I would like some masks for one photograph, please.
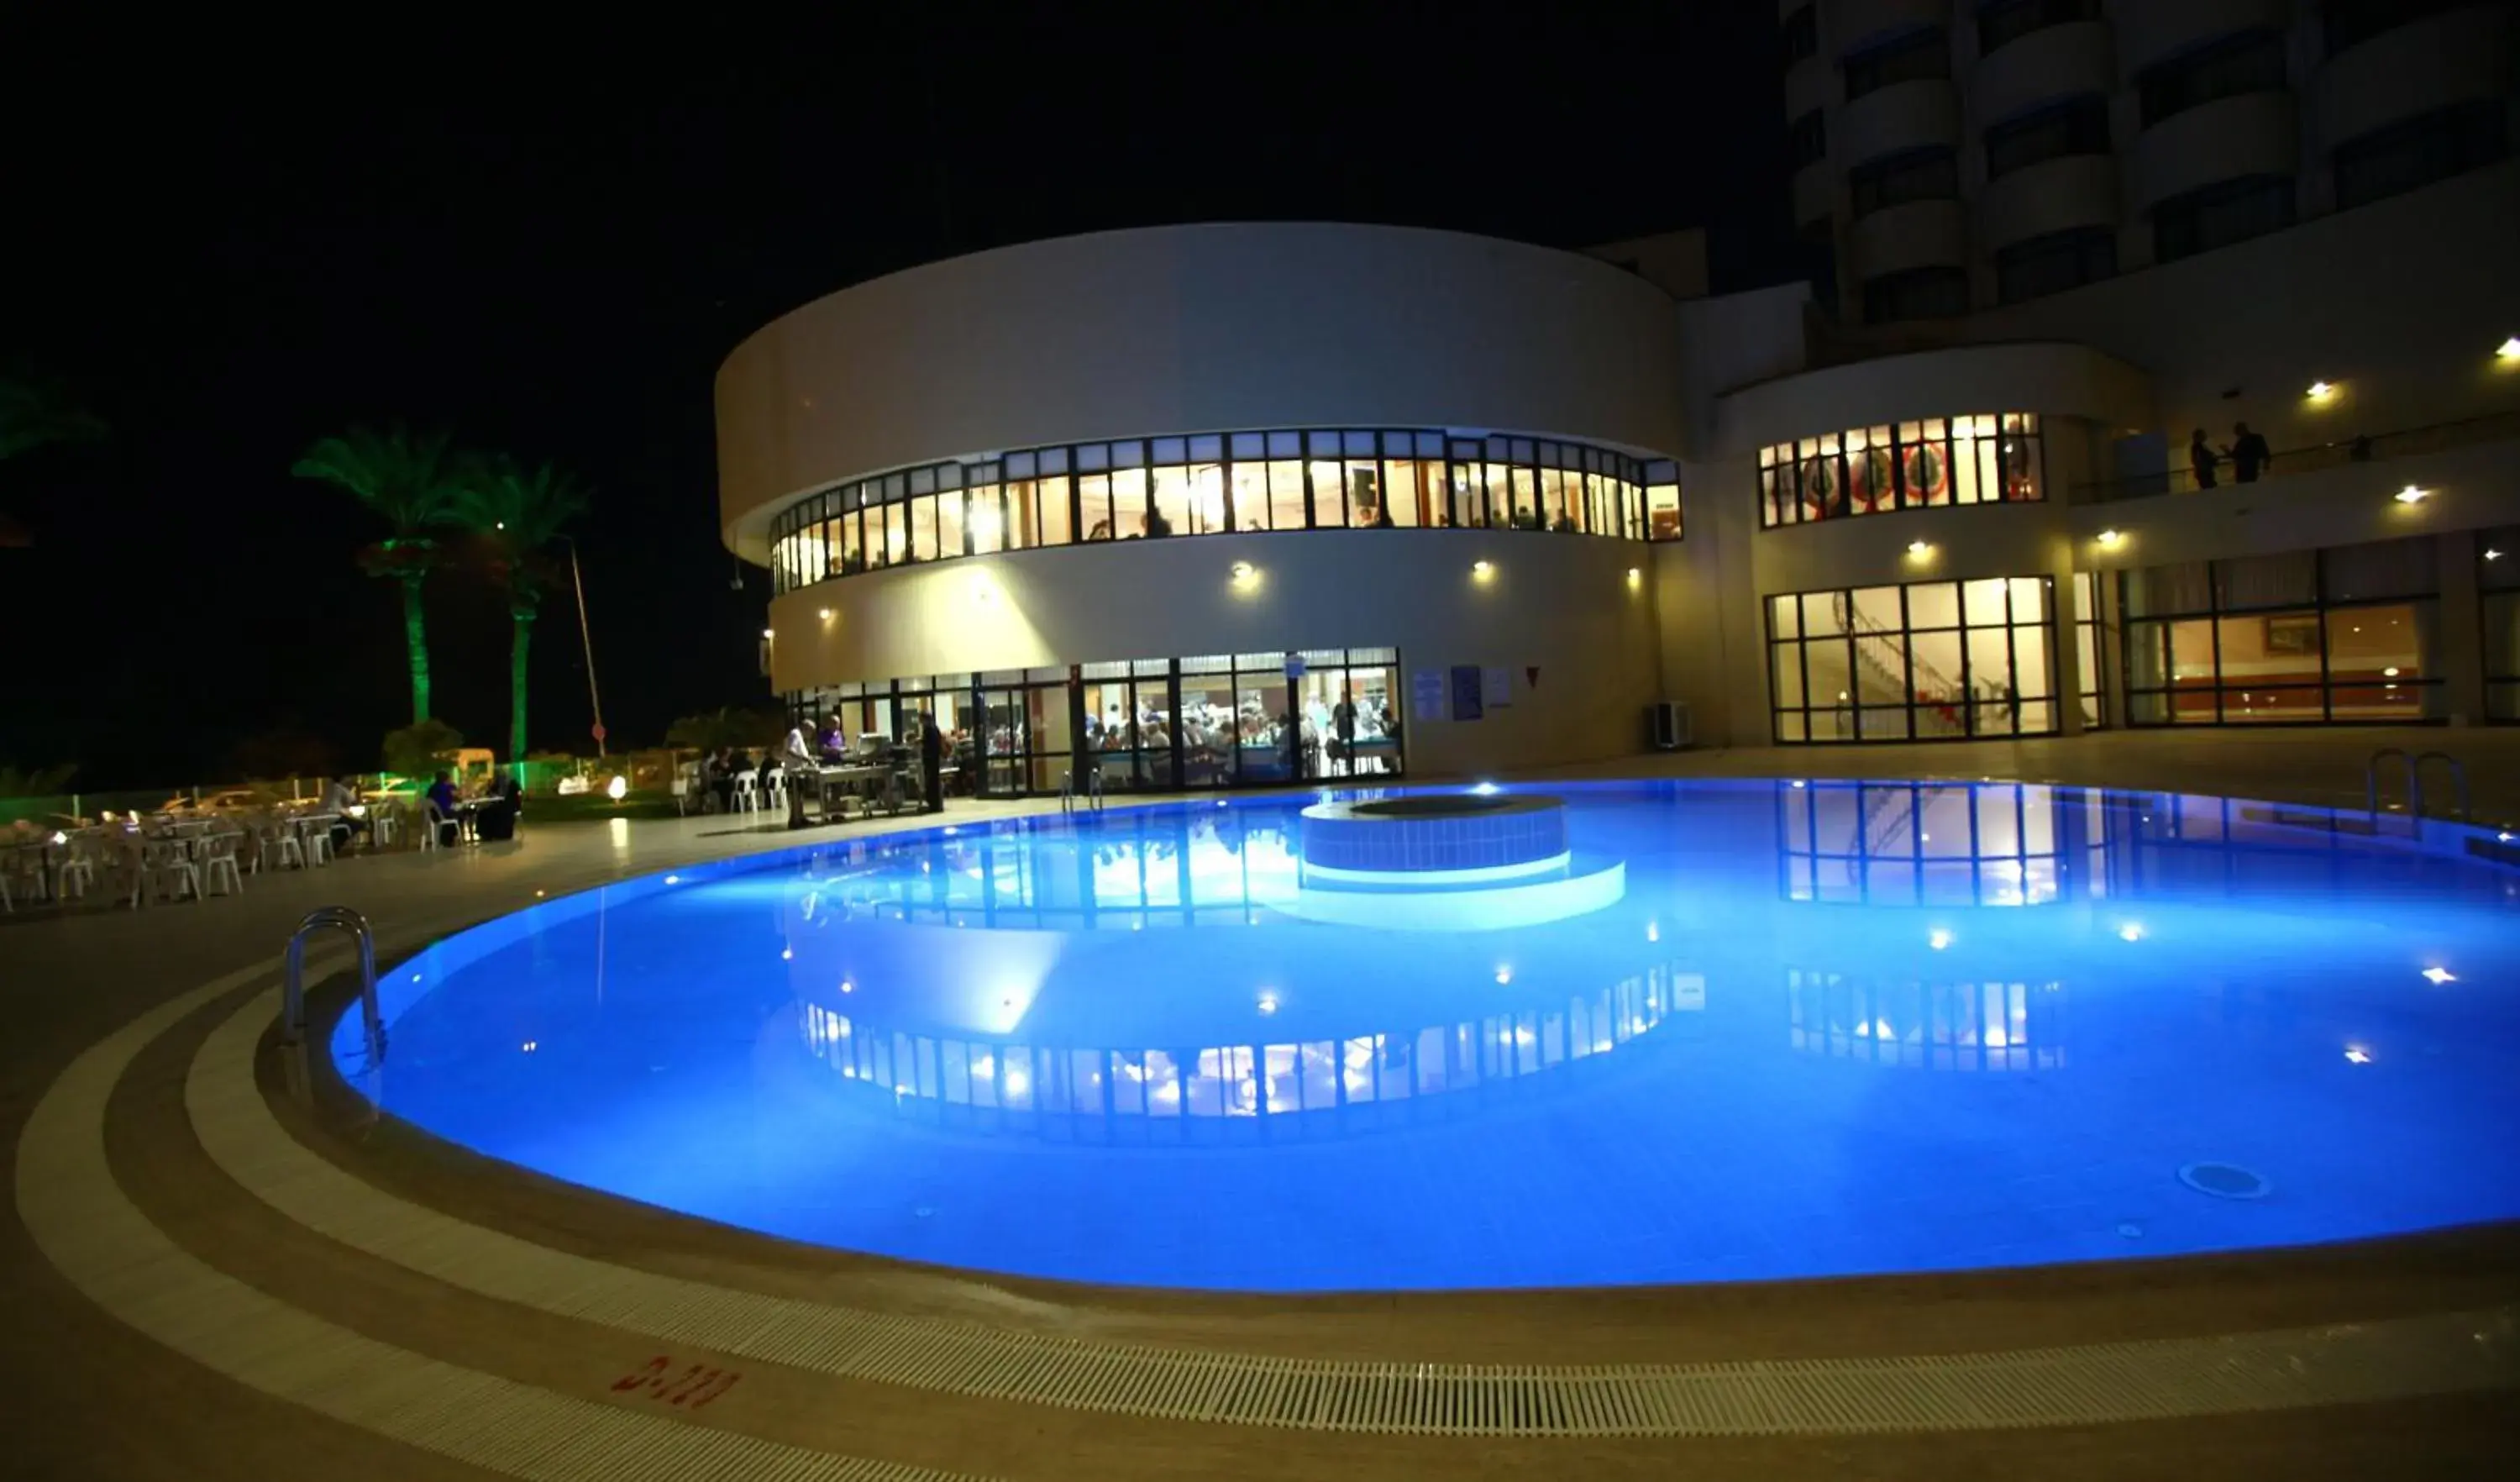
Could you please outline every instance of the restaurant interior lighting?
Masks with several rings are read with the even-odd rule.
[[[2496,350],[2497,358],[2507,363],[2520,361],[2520,335],[2507,337]]]
[[[2324,401],[2332,397],[2337,389],[2335,384],[2322,381],[2315,381],[2307,389],[2306,394],[2312,401]]]
[[[2098,544],[2104,547],[2112,547],[2120,543],[2123,538],[2123,532],[2112,528],[2099,531],[2095,538]]]
[[[2429,497],[2430,491],[2409,483],[2393,497],[2399,503],[2408,505],[2416,504]]]
[[[1492,562],[1484,560],[1473,561],[1471,568],[1473,576],[1480,579],[1485,579],[1493,575],[1494,567]]]
[[[834,615],[833,609],[827,607],[819,609],[819,618],[824,621],[831,621]]]
[[[775,634],[774,630],[769,628],[764,628],[761,635],[763,639],[768,640],[774,638]]]
[[[1235,561],[1231,568],[1232,579],[1237,586],[1249,586],[1256,577],[1256,568],[1249,561]]]
[[[1912,558],[1916,558],[1920,559],[1930,554],[1932,548],[1929,543],[1922,540],[1917,540],[1910,543],[1907,548],[1907,554]]]

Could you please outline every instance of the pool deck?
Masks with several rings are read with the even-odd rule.
[[[1060,1477],[1974,1475],[2487,1476],[2520,1460],[2511,1415],[2520,1229],[2500,1227],[2314,1250],[1953,1276],[1663,1289],[1288,1299],[1167,1294],[968,1278],[773,1241],[564,1187],[366,1118],[338,1094],[292,1095],[260,1008],[288,929],[309,908],[341,903],[369,914],[388,953],[528,903],[627,876],[800,842],[785,831],[715,818],[527,830],[519,844],[353,859],[311,873],[250,878],[242,898],[163,908],[0,917],[0,987],[12,1023],[0,1055],[0,1117],[18,1213],[0,1233],[0,1474],[13,1478],[908,1476]],[[2446,750],[2467,762],[2479,821],[2520,822],[2520,730],[2120,733],[2069,741],[1680,753],[1558,770],[1546,775],[2019,779],[2361,804],[2364,758],[2381,745]],[[1679,1366],[1650,1381],[1682,1396],[1732,1384],[1739,1397],[1652,1424],[1508,1416],[1422,1429],[1281,1394],[1300,1367],[1328,1394],[1408,1366],[1512,1366],[1545,1410],[1608,1366]],[[656,1362],[741,1374],[709,1398],[642,1381]],[[1195,1406],[1160,1400],[1157,1371],[1188,1363],[1217,1376]],[[1050,811],[1039,802],[956,804],[946,823]],[[2145,1398],[2142,1375],[2234,1372]],[[920,826],[909,819],[812,831],[817,840]],[[2291,1370],[2331,1375],[2300,1401],[2278,1387]],[[2030,1370],[2082,1376],[2040,1391]]]

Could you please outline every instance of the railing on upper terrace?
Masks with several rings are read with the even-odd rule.
[[[2279,479],[2288,474],[2431,453],[2476,443],[2520,436],[2520,411],[2366,435],[2360,434],[2329,442],[2275,452],[2256,482]],[[2070,485],[2069,503],[2094,504],[2195,491],[2199,486],[2191,468],[2183,467],[2162,472]],[[2227,457],[2216,466],[2216,487],[2228,487],[2237,481]],[[2172,448],[2173,455],[2185,458],[2184,444]]]

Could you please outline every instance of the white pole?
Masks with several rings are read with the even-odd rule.
[[[592,651],[591,631],[588,623],[582,577],[575,541],[568,541],[571,554],[572,576],[588,673],[591,705],[600,760],[608,756],[607,743],[604,734],[600,698]]]

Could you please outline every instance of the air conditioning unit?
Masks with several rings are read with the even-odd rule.
[[[1649,745],[1656,749],[1670,750],[1686,748],[1692,744],[1691,719],[1688,706],[1682,702],[1660,701],[1646,707],[1646,720]]]

